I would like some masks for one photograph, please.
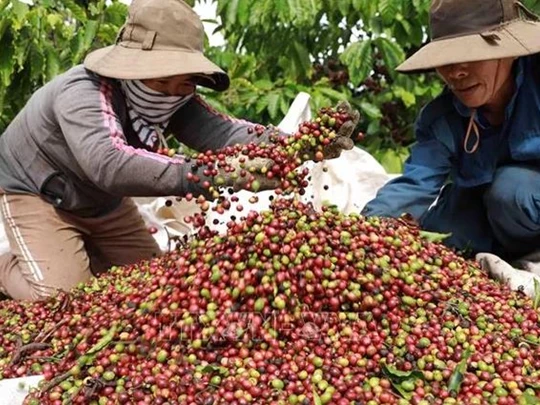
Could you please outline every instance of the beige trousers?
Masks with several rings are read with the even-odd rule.
[[[96,218],[81,218],[58,210],[37,196],[18,194],[0,194],[0,206],[11,252],[0,256],[0,291],[14,299],[38,300],[50,296],[59,290],[68,290],[115,265],[131,264],[144,259],[148,259],[161,254],[160,248],[148,230],[134,202],[129,198],[125,198],[116,210],[102,217]]]

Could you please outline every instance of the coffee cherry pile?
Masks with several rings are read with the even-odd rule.
[[[46,381],[26,399],[26,405],[49,404],[233,404],[335,404],[339,405],[378,404],[534,404],[540,397],[540,338],[539,315],[531,299],[489,279],[474,262],[465,260],[442,245],[424,240],[418,229],[403,220],[344,215],[330,208],[316,213],[310,205],[289,199],[278,199],[267,212],[248,212],[244,220],[227,223],[228,231],[224,236],[210,233],[191,239],[185,248],[156,259],[131,266],[115,268],[99,278],[41,303],[0,302],[0,375],[3,379],[43,373]]]
[[[187,180],[202,185],[208,192],[213,199],[219,199],[218,203],[214,205],[213,209],[221,213],[230,209],[231,205],[231,194],[226,192],[223,186],[227,186],[227,177],[234,179],[240,178],[244,189],[256,192],[261,190],[261,182],[265,179],[280,179],[279,185],[275,190],[275,194],[279,195],[296,193],[303,195],[308,184],[307,176],[310,172],[306,169],[298,169],[306,160],[322,161],[325,157],[324,151],[326,147],[332,144],[339,130],[344,123],[351,120],[351,116],[342,109],[322,108],[313,120],[302,123],[295,134],[288,136],[280,136],[279,131],[274,131],[266,138],[262,138],[266,131],[264,127],[260,125],[248,128],[248,132],[253,133],[261,137],[260,141],[247,144],[230,146],[221,150],[199,153],[188,159],[188,163],[192,163],[192,170],[187,176]],[[211,207],[206,197],[199,196],[196,200],[204,213]],[[256,164],[262,160],[271,161],[272,165],[264,165]],[[201,217],[195,222],[203,223],[205,219]],[[231,158],[236,160],[238,165],[231,164]],[[194,196],[188,195],[186,199],[191,200]]]
[[[246,144],[230,146],[220,150],[194,154],[185,158],[186,163],[191,165],[191,171],[187,175],[187,180],[200,185],[206,190],[206,195],[195,196],[189,192],[185,197],[176,197],[177,201],[192,201],[199,206],[200,212],[182,219],[188,224],[193,224],[195,229],[200,229],[207,225],[223,225],[225,220],[214,218],[213,224],[207,219],[210,210],[221,216],[226,212],[232,211],[230,218],[234,219],[242,215],[244,207],[227,180],[240,178],[241,188],[254,192],[272,188],[275,196],[291,196],[304,195],[309,179],[309,169],[299,167],[308,160],[321,161],[325,158],[324,148],[332,144],[343,124],[351,120],[350,114],[343,107],[333,108],[326,107],[319,110],[315,119],[300,124],[296,133],[290,135],[280,134],[278,130],[267,128],[259,124],[248,127],[246,132],[257,135],[258,141]],[[172,157],[177,153],[176,149],[158,148],[157,153]],[[273,187],[265,187],[264,180],[276,180]],[[249,198],[250,205],[258,202],[259,197],[255,195]],[[159,230],[153,225],[148,228],[149,233],[154,234]],[[261,165],[260,159],[266,159],[270,164]],[[171,246],[175,246],[176,242],[172,240]],[[231,159],[237,163],[231,164]]]

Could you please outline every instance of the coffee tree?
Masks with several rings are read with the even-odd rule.
[[[262,115],[270,121],[285,111],[293,97],[300,91],[311,93],[314,108],[347,98],[364,114],[359,130],[368,135],[364,145],[384,163],[388,170],[399,171],[407,150],[402,147],[412,142],[412,124],[420,106],[435,96],[441,89],[440,83],[431,76],[408,76],[394,74],[394,68],[425,42],[427,37],[426,26],[429,0],[387,0],[363,1],[345,0],[338,2],[323,0],[267,1],[252,2],[248,0],[228,1],[218,0],[218,12],[222,22],[220,29],[227,41],[226,48],[215,53],[216,58],[229,70],[235,84],[232,89],[216,99],[233,113],[243,113],[254,119]]]
[[[91,2],[71,0],[36,0],[29,4],[18,0],[0,0],[0,80],[0,130],[5,129],[9,122],[24,105],[31,94],[45,83],[61,72],[80,62],[91,48],[107,45],[114,42],[118,27],[123,23],[127,9],[126,5],[114,0],[107,5],[105,0]]]
[[[421,107],[441,92],[442,84],[435,75],[407,75],[395,73],[394,68],[428,41],[428,15],[430,0],[259,0],[214,0],[217,5],[221,24],[218,29],[222,32],[227,42],[225,49],[213,50],[213,55],[231,74],[234,84],[230,91],[216,97],[216,106],[253,119],[275,120],[285,110],[298,91],[306,91],[311,94],[314,109],[345,97],[364,114],[359,129],[367,135],[362,145],[381,161],[388,171],[397,172],[401,170],[403,160],[409,155],[407,147],[414,141],[413,124]],[[523,1],[535,12],[540,11],[540,0]]]

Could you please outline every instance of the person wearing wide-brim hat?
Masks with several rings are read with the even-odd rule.
[[[129,197],[142,196],[165,196],[206,195],[211,191],[201,185],[214,179],[197,171],[198,183],[188,181],[188,175],[197,169],[180,155],[157,153],[165,145],[163,133],[172,134],[182,143],[198,151],[216,150],[229,145],[268,141],[273,128],[253,131],[254,124],[219,114],[196,94],[196,86],[204,86],[217,91],[227,90],[229,83],[228,75],[203,55],[204,32],[200,18],[183,0],[134,0],[129,7],[129,15],[114,45],[89,53],[84,62],[56,78],[36,92],[0,138],[0,204],[11,251],[0,257],[0,291],[15,299],[41,299],[61,290],[67,290],[112,265],[129,264],[161,253],[157,243],[147,230],[135,204]],[[247,178],[218,168],[226,186],[240,189],[246,186]],[[353,148],[349,132],[328,147],[338,156],[341,149]],[[262,189],[277,187],[280,182],[256,171]],[[274,165],[272,161],[260,158],[248,164],[255,166]]]
[[[415,127],[417,140],[405,165],[403,174],[383,187],[363,211],[364,215],[398,217],[406,213],[412,215],[425,230],[452,234],[445,242],[465,252],[492,252],[507,258],[519,257],[540,248],[540,56],[540,24],[537,17],[516,0],[433,0],[430,11],[431,41],[398,67],[399,71],[409,73],[436,70],[447,86],[444,92],[421,111]]]

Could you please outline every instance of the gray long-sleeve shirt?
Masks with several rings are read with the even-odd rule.
[[[186,176],[192,169],[192,163],[187,163],[180,157],[169,158],[145,149],[131,129],[124,98],[118,81],[93,74],[81,65],[73,68],[56,78],[34,93],[23,110],[19,113],[0,138],[0,188],[9,193],[29,193],[39,195],[58,208],[82,216],[100,216],[115,208],[124,196],[147,196],[184,195],[192,191],[195,195],[202,193],[201,186],[188,181]],[[267,141],[272,130],[268,129],[261,137],[247,130],[255,125],[220,114],[196,96],[172,116],[168,129],[184,144],[198,151],[215,150],[229,145]]]

